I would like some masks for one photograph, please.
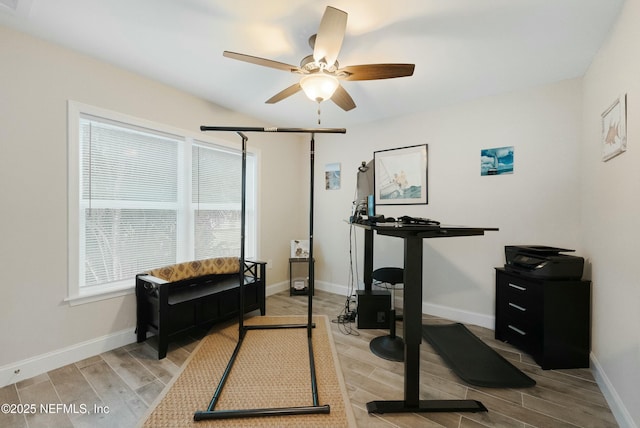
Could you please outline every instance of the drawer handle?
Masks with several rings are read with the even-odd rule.
[[[509,305],[510,306],[514,308],[523,312],[526,312],[527,309],[523,307],[516,304],[510,302]]]
[[[511,287],[516,289],[520,291],[526,291],[526,288],[515,284],[509,283],[508,285]]]
[[[518,328],[511,325],[508,325],[508,328],[518,333],[523,336],[525,336],[527,333],[524,331]]]

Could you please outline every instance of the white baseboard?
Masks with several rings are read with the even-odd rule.
[[[455,321],[484,327],[495,330],[495,317],[487,315],[434,304],[422,303],[422,313],[449,319]],[[348,292],[347,286],[321,281],[316,281],[315,285],[316,289],[325,291],[340,295],[346,296]]]
[[[265,290],[265,293],[267,297],[274,294],[284,291],[288,290],[289,286],[289,282],[288,281],[284,281],[279,283],[268,285]]]
[[[123,346],[136,342],[136,336],[133,328],[120,331],[63,348],[0,367],[0,387],[16,383],[81,360]]]
[[[315,288],[318,290],[329,292],[334,294],[341,295],[346,297],[349,289],[345,286],[323,281],[315,281]]]
[[[19,382],[95,355],[136,342],[135,328],[131,328],[93,339],[13,363],[0,367],[0,388],[15,383]],[[283,291],[288,290],[289,282],[285,281],[267,287],[265,291],[267,296]]]
[[[592,372],[596,381],[608,404],[618,424],[622,428],[637,428],[637,424],[633,420],[629,412],[612,384],[607,376],[598,360],[592,352],[590,356]]]
[[[323,281],[315,281],[315,289],[328,292],[335,294],[347,296],[346,295],[348,291],[347,287]],[[266,289],[266,295],[269,296],[280,292],[289,290],[289,281],[286,281],[278,283],[269,285]]]
[[[487,328],[491,330],[495,330],[495,316],[482,314],[458,309],[445,306],[427,303],[423,302],[422,308],[423,313],[443,318],[450,320],[468,324],[475,325]]]

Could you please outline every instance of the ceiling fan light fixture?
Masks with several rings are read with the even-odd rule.
[[[338,79],[330,75],[320,72],[315,73],[304,76],[300,81],[300,85],[308,98],[319,103],[331,98],[339,85]]]

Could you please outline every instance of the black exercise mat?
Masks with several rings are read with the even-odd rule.
[[[522,372],[471,332],[462,323],[441,325],[422,325],[422,335],[426,341],[431,344],[448,365],[461,379],[470,384],[483,387],[502,388],[518,388],[535,386],[536,382]]]

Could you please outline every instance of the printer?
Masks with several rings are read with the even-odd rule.
[[[581,257],[570,255],[560,253],[571,252],[575,250],[537,245],[514,245],[510,246],[505,246],[505,260],[506,258],[505,270],[514,273],[537,279],[558,280],[581,279],[583,273],[584,259]]]

